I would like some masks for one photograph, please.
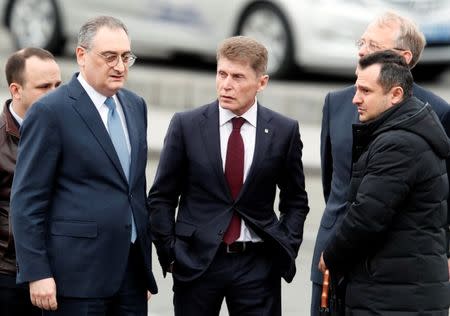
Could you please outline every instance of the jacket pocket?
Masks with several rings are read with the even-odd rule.
[[[96,222],[82,221],[55,221],[51,223],[51,234],[59,236],[79,237],[86,238],[93,238],[97,237],[98,233],[98,228]]]
[[[175,234],[180,237],[191,237],[195,231],[196,230],[196,226],[182,222],[177,222],[175,226]]]

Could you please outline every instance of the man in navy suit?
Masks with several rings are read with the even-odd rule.
[[[358,122],[358,112],[352,101],[356,91],[354,85],[342,90],[329,93],[326,97],[323,112],[321,139],[321,158],[323,190],[326,204],[317,236],[311,270],[312,290],[311,315],[318,315],[321,292],[321,287],[323,276],[318,267],[320,256],[346,212],[347,206],[348,191],[351,174],[352,148],[352,124]],[[403,56],[410,67],[414,67],[419,60],[425,44],[424,36],[413,22],[392,12],[388,12],[382,15],[369,25],[357,44],[359,58],[379,50],[391,49]],[[428,102],[437,114],[447,134],[450,135],[450,107],[448,103],[439,97],[414,83],[412,94],[424,102]],[[449,166],[449,161],[447,161],[447,169]]]
[[[146,132],[147,126],[146,104],[142,98],[123,88],[130,67],[136,58],[132,53],[126,27],[122,22],[112,17],[97,17],[84,24],[80,29],[76,54],[80,71],[69,82],[35,103],[29,112],[22,126],[17,165],[12,191],[12,222],[17,254],[17,282],[29,283],[30,295],[33,304],[43,309],[44,315],[147,315],[147,290],[156,294],[157,289],[151,269],[151,241],[148,212],[146,206],[146,189],[145,170],[147,158]]]
[[[216,84],[218,100],[193,110],[175,114],[169,126],[154,183],[149,193],[148,201],[151,214],[153,237],[164,274],[173,272],[175,315],[210,316],[218,315],[224,297],[231,316],[259,315],[281,315],[281,276],[289,283],[295,275],[295,260],[302,240],[304,221],[309,210],[301,158],[302,150],[298,122],[263,107],[257,100],[255,96],[267,86],[267,51],[265,47],[250,38],[240,36],[227,39],[218,48]],[[273,211],[277,186],[280,191],[279,216]]]

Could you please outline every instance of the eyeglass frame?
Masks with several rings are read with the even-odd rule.
[[[385,49],[387,50],[388,49],[402,51],[406,51],[409,49],[399,48],[400,47],[386,48],[382,47],[377,44],[372,44],[375,42],[371,41],[367,42],[366,41],[362,39],[359,39],[355,41],[355,46],[359,49],[361,49],[364,45],[369,51],[373,52],[378,51]]]
[[[120,59],[125,66],[129,67],[133,66],[138,57],[131,52],[126,52],[121,55],[117,53],[112,52],[104,52],[112,54],[110,55],[115,57],[113,61],[107,61],[108,57],[103,54],[105,53],[100,53],[92,50],[84,46],[79,46],[81,47],[87,51],[91,51],[102,58],[109,67],[114,67],[118,65]],[[124,60],[124,57],[132,58],[127,61]]]

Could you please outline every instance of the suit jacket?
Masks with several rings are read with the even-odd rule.
[[[342,219],[346,212],[349,185],[351,176],[352,148],[353,138],[351,125],[358,122],[358,115],[356,107],[352,102],[356,87],[351,86],[342,90],[330,93],[326,96],[324,105],[321,135],[321,160],[323,189],[326,206],[321,221],[316,240],[311,269],[311,280],[321,285],[323,277],[322,273],[318,270],[319,259],[328,242],[329,238],[333,235],[337,225]],[[430,104],[438,116],[448,136],[450,136],[450,106],[445,100],[414,83],[413,94],[419,99]],[[447,170],[450,170],[450,160],[447,160]]]
[[[131,159],[129,183],[126,178],[113,144],[97,110],[75,75],[69,83],[64,85],[37,101],[29,111],[21,129],[17,167],[12,190],[12,222],[15,239],[18,267],[17,282],[26,282],[51,277],[55,278],[58,295],[73,297],[104,297],[113,295],[120,287],[126,268],[130,246],[131,227],[130,212],[133,212],[138,234],[138,240],[144,260],[147,285],[150,292],[157,293],[157,288],[151,269],[151,236],[148,213],[146,206],[146,185],[145,170],[147,159],[146,129],[147,125],[146,104],[142,98],[124,89],[116,93],[122,105],[127,124],[131,147]]]
[[[153,237],[163,271],[167,271],[169,265],[174,259],[174,277],[186,281],[198,278],[206,269],[214,258],[229,222],[234,211],[238,212],[248,226],[257,233],[280,260],[280,273],[289,283],[295,275],[295,261],[302,239],[304,222],[309,209],[305,190],[303,168],[301,159],[302,147],[297,122],[274,112],[258,104],[257,115],[256,141],[253,161],[249,173],[237,199],[233,200],[224,175],[220,146],[218,101],[190,111],[175,114],[169,126],[154,183],[150,191],[148,199],[152,222]],[[274,203],[277,185],[280,190],[279,219],[274,210]],[[178,205],[178,212],[175,220],[175,210]]]

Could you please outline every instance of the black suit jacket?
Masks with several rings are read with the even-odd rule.
[[[145,267],[142,277],[146,278],[148,289],[153,293],[158,292],[151,268],[151,238],[148,212],[146,206],[146,187],[145,170],[147,158],[146,130],[147,126],[146,105],[142,98],[122,88],[117,94],[125,114],[131,147],[131,160],[129,182],[126,178],[113,144],[97,110],[75,75],[70,82],[40,99],[28,112],[22,127],[16,171],[12,189],[12,225],[15,239],[18,267],[17,282],[27,282],[50,277],[55,277],[58,295],[73,297],[105,297],[114,295],[121,285],[127,264],[130,245],[131,227],[130,212],[133,211]]]
[[[324,103],[321,136],[321,159],[323,191],[326,204],[317,236],[311,268],[311,280],[321,285],[323,277],[322,273],[318,270],[320,255],[327,245],[329,238],[333,235],[338,223],[342,220],[346,210],[351,173],[352,151],[352,124],[358,123],[358,115],[356,107],[352,102],[356,87],[351,86],[341,90],[329,93],[326,97]],[[450,136],[450,107],[448,103],[438,96],[414,83],[413,90],[414,96],[423,101],[429,103],[438,116],[448,136]],[[450,170],[450,160],[447,160],[447,170]]]
[[[280,259],[281,265],[281,275],[290,283],[295,273],[295,261],[302,239],[304,222],[309,209],[305,190],[303,168],[301,160],[302,146],[297,122],[274,112],[258,104],[257,115],[256,141],[253,161],[248,175],[236,202],[232,198],[224,174],[220,149],[218,101],[190,111],[175,114],[169,126],[154,183],[149,193],[148,201],[151,215],[153,236],[162,268],[166,271],[171,261],[175,259],[174,276],[181,280],[192,280],[200,276],[210,264],[217,251],[233,212],[238,212],[248,225],[258,233]],[[274,203],[277,185],[280,190],[279,219],[274,210]]]

